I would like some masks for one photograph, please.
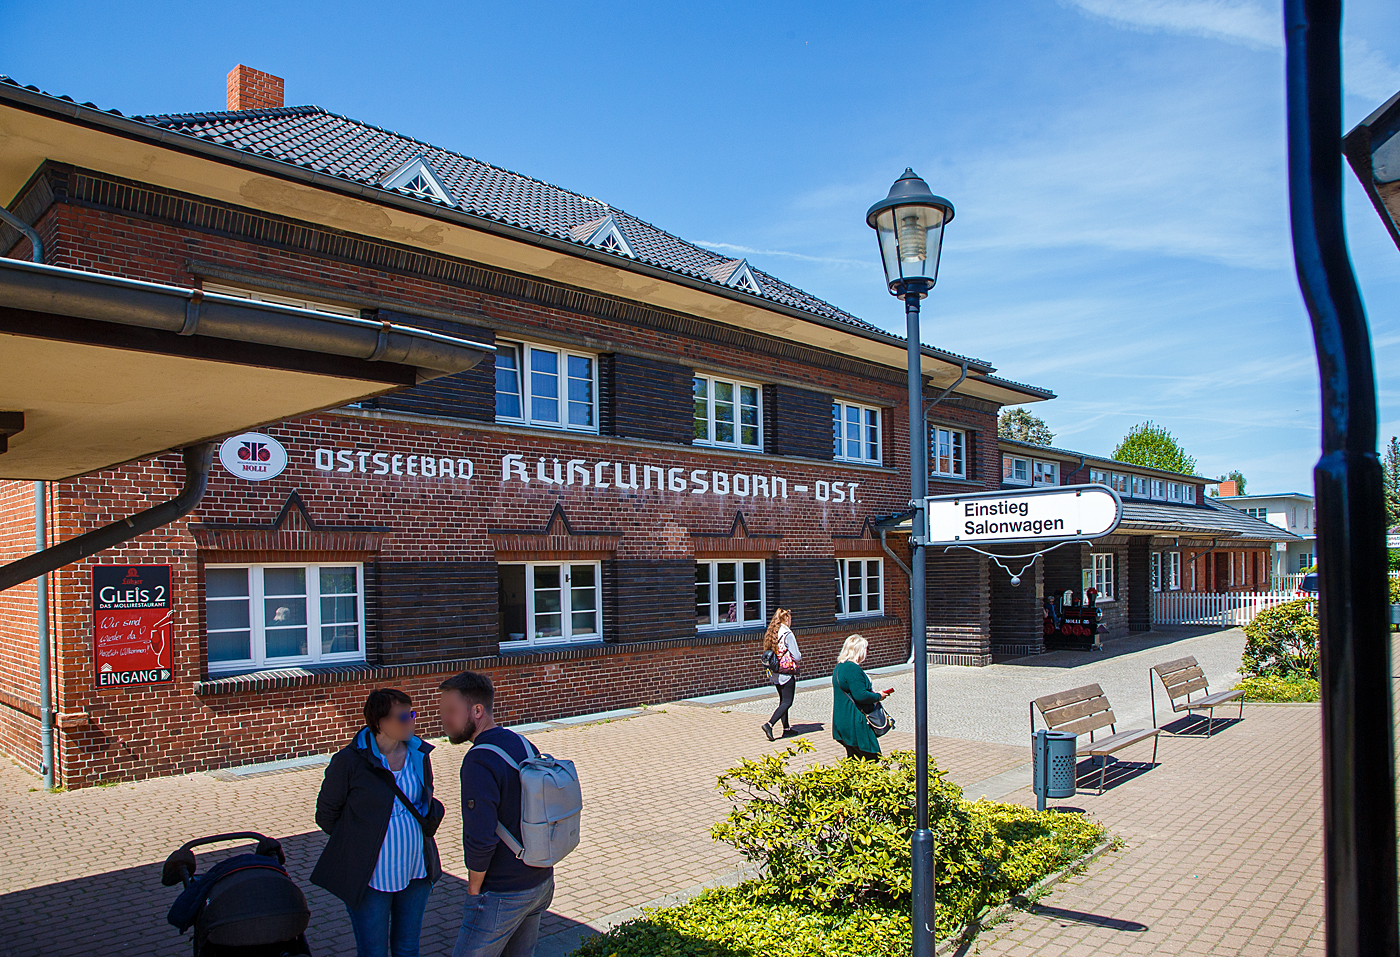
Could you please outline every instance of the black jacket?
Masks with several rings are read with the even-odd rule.
[[[315,823],[330,836],[311,876],[312,883],[324,888],[354,908],[360,904],[379,857],[396,796],[392,775],[371,747],[369,730],[365,727],[351,743],[332,757],[316,802]],[[441,817],[443,805],[433,799],[433,774],[428,754],[434,747],[415,736],[408,741],[408,758],[420,769],[423,786],[417,805],[424,817]],[[440,857],[433,837],[424,835],[425,870],[429,880],[436,882],[441,875]]]

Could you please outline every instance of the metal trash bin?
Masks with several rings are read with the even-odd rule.
[[[1066,798],[1074,796],[1077,786],[1077,734],[1042,729],[1035,732],[1032,739],[1033,773],[1033,787],[1036,797],[1038,810],[1045,810],[1046,798]]]

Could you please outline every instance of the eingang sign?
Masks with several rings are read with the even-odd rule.
[[[1101,485],[1083,485],[930,497],[925,500],[928,532],[928,544],[1029,543],[1099,538],[1117,529],[1122,511],[1121,499],[1113,489]]]

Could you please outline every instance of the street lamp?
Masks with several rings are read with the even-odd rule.
[[[912,839],[912,903],[913,957],[934,957],[936,938],[934,927],[934,838],[928,824],[928,753],[925,517],[924,502],[928,492],[927,430],[924,420],[922,357],[920,330],[920,301],[936,284],[944,225],[955,216],[951,202],[931,193],[925,181],[908,168],[892,186],[887,197],[869,208],[866,221],[877,233],[885,275],[891,294],[903,299],[906,305],[908,360],[908,398],[912,521],[910,542],[912,552],[910,625],[914,656],[916,765],[916,829]]]

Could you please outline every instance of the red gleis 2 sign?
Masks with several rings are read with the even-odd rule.
[[[170,566],[97,565],[93,567],[95,681],[98,688],[172,683],[174,679],[171,618]]]

